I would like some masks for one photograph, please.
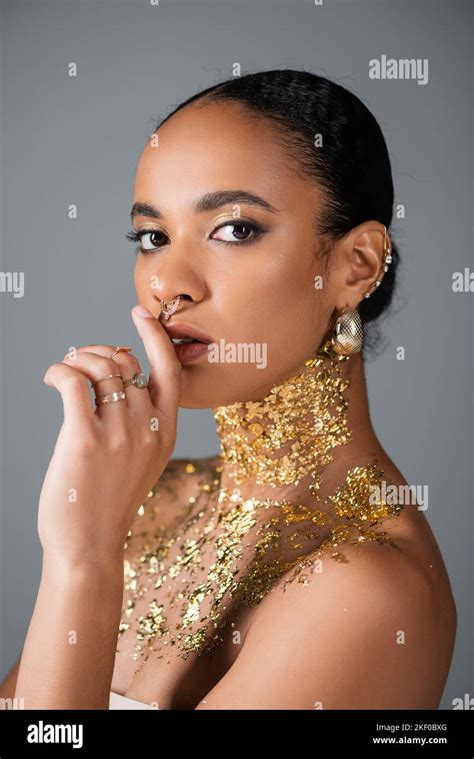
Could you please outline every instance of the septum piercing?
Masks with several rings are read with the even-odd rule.
[[[179,306],[181,298],[181,295],[178,295],[171,300],[167,301],[162,300],[160,307],[161,310],[160,315],[160,319],[162,316],[164,320],[168,320],[171,316],[176,311]]]

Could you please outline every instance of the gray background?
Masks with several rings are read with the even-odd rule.
[[[188,95],[229,76],[233,62],[241,63],[242,72],[288,67],[311,70],[344,85],[360,96],[377,117],[386,137],[392,161],[397,203],[405,205],[406,217],[391,226],[403,260],[398,295],[391,316],[381,324],[386,348],[367,368],[372,417],[382,443],[410,483],[429,486],[428,517],[445,558],[457,602],[459,625],[454,659],[441,707],[452,708],[452,699],[474,693],[472,658],[473,623],[472,524],[472,345],[470,321],[473,293],[452,293],[452,273],[472,264],[472,73],[470,55],[472,15],[466,2],[325,2],[321,8],[309,2],[175,2],[164,0],[155,8],[146,0],[107,2],[36,2],[1,3],[0,117],[1,121],[1,271],[25,271],[25,296],[20,299],[1,292],[0,374],[2,447],[0,676],[4,675],[21,651],[37,592],[42,558],[36,525],[38,495],[62,418],[61,396],[41,382],[46,368],[72,347],[90,342],[129,343],[147,366],[128,312],[136,301],[132,278],[134,246],[126,241],[136,164],[152,123]],[[176,456],[201,456],[218,450],[210,411],[182,411]],[[368,61],[385,53],[389,58],[429,58],[429,83],[424,87],[411,80],[369,80]],[[67,220],[67,205],[78,205],[79,219]],[[69,61],[78,63],[77,79],[66,76]],[[405,346],[406,361],[396,361],[396,346]]]

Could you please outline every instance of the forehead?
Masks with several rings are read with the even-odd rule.
[[[288,199],[296,192],[314,193],[314,187],[307,181],[298,176],[294,160],[280,144],[275,128],[270,122],[253,116],[234,104],[223,103],[187,106],[168,120],[158,131],[158,146],[153,146],[152,141],[148,142],[143,151],[138,164],[135,185],[135,200],[159,200],[165,207],[167,199],[189,203],[198,195],[218,189],[240,187],[264,196],[277,206],[283,204],[288,206]]]

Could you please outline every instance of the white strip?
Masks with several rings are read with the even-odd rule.
[[[126,697],[111,691],[110,694],[109,709],[152,709],[156,708],[149,704]]]

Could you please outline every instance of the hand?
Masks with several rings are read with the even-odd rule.
[[[38,518],[38,531],[45,556],[62,561],[102,563],[122,556],[128,531],[139,507],[166,467],[175,445],[178,407],[180,392],[181,367],[169,338],[161,324],[155,319],[138,315],[134,308],[132,316],[145,348],[151,367],[148,387],[142,390],[131,384],[125,388],[126,399],[94,407],[90,395],[90,382],[97,382],[111,374],[122,375],[102,381],[94,388],[96,396],[122,390],[122,379],[132,378],[140,369],[138,359],[129,353],[120,352],[110,359],[115,346],[91,345],[78,349],[76,354],[51,365],[45,374],[44,382],[62,393],[64,419],[41,491]]]

